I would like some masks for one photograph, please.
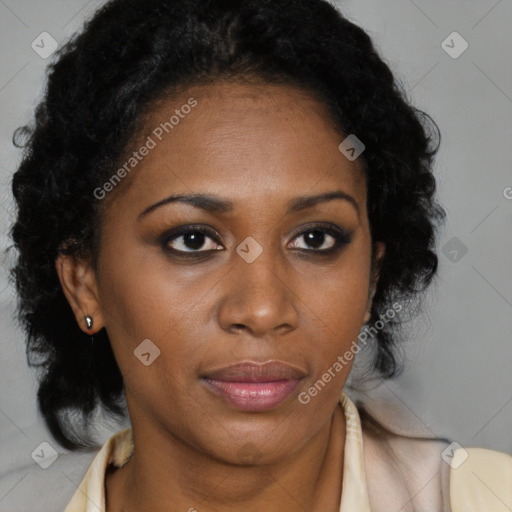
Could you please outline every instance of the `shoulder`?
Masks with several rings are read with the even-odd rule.
[[[92,461],[78,488],[68,504],[64,512],[91,512],[99,509],[104,511],[105,505],[105,494],[104,489],[105,477],[109,464],[119,468],[126,463],[131,457],[134,451],[132,428],[128,428],[119,431],[106,440],[101,448]]]
[[[363,428],[364,461],[369,498],[373,511],[401,510],[401,512],[424,511],[449,511],[449,485],[450,467],[443,458],[443,453],[451,443],[446,440],[409,437],[387,431],[377,431],[372,428]]]
[[[512,510],[512,454],[476,447],[466,448],[459,447],[453,450],[450,478],[450,492],[453,512],[469,512],[477,509],[481,512],[503,512]]]
[[[448,440],[408,437],[367,425],[363,432],[364,453],[369,499],[375,512],[396,509],[406,512],[410,511],[493,512],[510,512],[512,508],[512,454],[476,447],[463,447],[459,444]]]

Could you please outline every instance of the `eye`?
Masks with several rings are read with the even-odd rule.
[[[215,250],[221,250],[222,248],[216,241],[217,235],[210,230],[203,227],[185,226],[165,236],[162,242],[165,250],[177,253],[189,253],[193,254],[209,252]]]
[[[213,251],[224,249],[217,240],[221,237],[216,232],[203,226],[183,226],[170,233],[166,233],[161,239],[161,244],[164,250],[173,254],[186,257],[203,256]],[[305,253],[324,255],[328,255],[338,251],[341,247],[351,242],[352,234],[333,224],[326,225],[312,225],[295,237],[291,247]]]
[[[314,225],[303,231],[295,238],[292,247],[306,252],[320,253],[325,254],[330,254],[336,251],[351,241],[352,235],[337,226],[331,224],[327,227],[322,225]],[[302,238],[303,244],[298,243]]]

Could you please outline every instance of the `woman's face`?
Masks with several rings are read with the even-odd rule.
[[[132,426],[147,433],[164,433],[220,460],[239,464],[252,449],[262,462],[277,461],[303,447],[331,418],[352,363],[339,363],[367,320],[371,297],[371,241],[366,204],[366,187],[361,161],[349,161],[337,148],[345,137],[330,121],[325,107],[307,93],[288,86],[222,83],[193,87],[178,97],[160,102],[146,120],[146,132],[128,152],[133,158],[121,183],[104,198],[105,204],[93,298],[82,299],[81,313],[94,313],[95,329],[105,326],[124,380]],[[332,193],[331,200],[313,198]],[[319,380],[316,393],[308,391]],[[195,205],[187,197],[196,196]],[[179,195],[182,200],[166,200]]]

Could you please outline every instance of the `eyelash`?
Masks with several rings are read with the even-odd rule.
[[[326,249],[298,249],[296,250],[308,256],[329,256],[338,252],[346,245],[350,243],[352,239],[352,234],[333,224],[314,224],[308,226],[294,237],[293,240],[313,231],[319,231],[331,236],[334,240],[333,246]],[[210,254],[221,249],[217,249],[190,251],[183,251],[170,248],[169,244],[173,241],[184,235],[192,233],[201,233],[213,240],[217,244],[221,245],[217,239],[218,235],[212,230],[199,225],[190,225],[188,226],[183,226],[166,234],[161,237],[160,243],[164,251],[176,256],[186,258],[200,258]]]

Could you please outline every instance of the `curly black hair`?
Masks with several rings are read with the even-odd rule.
[[[27,333],[27,363],[41,371],[37,403],[51,433],[62,446],[73,451],[95,447],[87,431],[92,413],[100,409],[115,418],[127,418],[123,401],[123,380],[104,328],[96,334],[94,344],[79,327],[62,290],[54,264],[60,252],[96,258],[102,209],[93,191],[113,175],[144,114],[159,99],[192,85],[252,77],[267,83],[282,83],[301,87],[323,101],[343,135],[354,134],[366,145],[361,157],[367,181],[369,219],[373,241],[384,241],[387,247],[372,308],[370,323],[376,323],[395,301],[412,305],[431,282],[439,263],[435,251],[436,230],[446,213],[435,199],[436,182],[431,168],[440,143],[439,129],[430,116],[410,104],[405,89],[379,55],[369,36],[324,0],[110,0],[58,52],[49,70],[45,96],[36,110],[34,122],[15,131],[14,144],[24,148],[23,158],[13,177],[12,186],[18,213],[10,232],[19,256],[11,274],[18,296],[17,318]],[[394,318],[376,333],[375,373],[386,379],[398,374],[401,366],[397,357],[399,318]],[[82,421],[80,427],[62,418],[71,412]]]

